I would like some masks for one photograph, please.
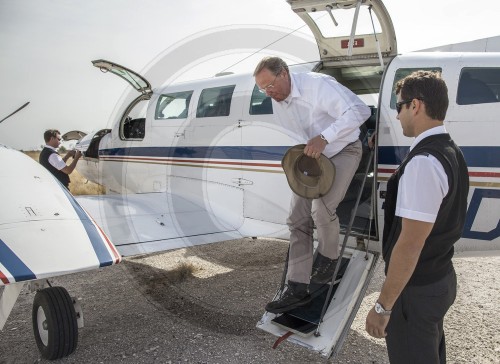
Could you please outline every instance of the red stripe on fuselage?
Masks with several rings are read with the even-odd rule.
[[[500,177],[500,173],[494,172],[469,172],[469,176],[478,177]]]
[[[255,166],[272,167],[281,167],[280,163],[271,164],[269,163],[256,163],[240,162],[220,161],[204,160],[182,159],[155,158],[137,157],[116,157],[118,158],[111,157],[110,159],[108,155],[109,160],[119,159],[126,160],[134,160],[158,162],[158,161],[169,162],[187,163],[200,164],[212,164],[235,165]]]
[[[474,177],[500,177],[500,173],[496,172],[478,172],[470,171],[469,174],[469,176]],[[380,168],[382,169],[378,169],[378,173],[394,173],[395,169],[384,169]]]

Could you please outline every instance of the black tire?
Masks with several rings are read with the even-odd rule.
[[[35,340],[39,350],[43,358],[50,360],[58,359],[70,355],[76,349],[78,341],[78,329],[76,313],[74,307],[73,302],[66,289],[62,287],[51,287],[38,291],[35,295],[32,312],[32,321]]]

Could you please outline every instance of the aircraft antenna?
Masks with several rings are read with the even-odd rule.
[[[19,108],[1,120],[0,119],[0,123],[7,119],[8,118],[15,114],[19,111],[21,110],[29,104],[30,103],[29,101],[27,102]]]
[[[305,24],[275,40],[263,47],[254,52],[238,61],[227,67],[218,73],[221,73],[226,71],[236,65],[240,63],[258,53],[276,43],[280,41],[290,35],[298,31],[307,25]]]

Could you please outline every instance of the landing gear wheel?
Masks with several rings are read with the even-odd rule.
[[[39,350],[43,358],[50,360],[58,359],[69,355],[76,349],[78,340],[78,329],[76,313],[74,308],[72,299],[65,288],[61,287],[51,287],[38,291],[35,295],[32,312],[32,320],[35,339]]]

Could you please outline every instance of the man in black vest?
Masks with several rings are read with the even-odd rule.
[[[443,318],[456,297],[456,277],[452,262],[455,242],[460,238],[465,222],[469,184],[468,171],[463,155],[446,131],[443,124],[448,106],[447,86],[438,72],[417,71],[399,81],[396,86],[397,102],[396,107],[404,135],[415,138],[405,159],[388,181],[385,208],[385,222],[383,236],[383,256],[385,263],[386,278],[379,297],[366,319],[366,330],[373,337],[386,339],[390,363],[446,363],[445,337],[443,329]]]
[[[81,152],[77,151],[69,151],[63,158],[58,154],[56,149],[58,148],[61,142],[61,136],[59,131],[54,129],[50,129],[44,132],[44,139],[46,144],[39,156],[39,162],[46,168],[67,188],[69,188],[70,179],[69,176],[75,168],[78,161],[81,156]],[[73,160],[70,165],[66,165],[66,161],[73,156]]]

